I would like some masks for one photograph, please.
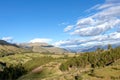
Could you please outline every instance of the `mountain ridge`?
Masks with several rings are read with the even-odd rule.
[[[56,47],[55,46],[45,43],[22,43],[24,44],[19,44],[20,47],[27,48],[31,49],[33,52],[48,53],[53,53],[58,54],[61,53],[59,54],[63,53],[66,53],[70,51],[65,50],[67,49]]]

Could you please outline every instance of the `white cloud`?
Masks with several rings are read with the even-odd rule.
[[[120,3],[106,3],[104,4],[100,6],[100,4],[98,7],[98,5],[93,8],[97,8],[95,9],[99,11],[91,16],[86,17],[78,20],[76,24],[75,25],[73,30],[69,29],[71,30],[70,34],[74,35],[85,36],[94,36],[99,35],[105,33],[109,30],[116,29],[114,28],[119,28],[120,24],[120,14],[119,16],[120,12]],[[111,2],[112,1],[114,0],[107,0]]]
[[[3,37],[2,40],[9,41],[11,42],[13,39],[12,37]]]
[[[76,29],[88,27],[86,26],[90,26],[95,23],[94,19],[93,19],[90,17],[86,18],[84,18],[77,21],[76,25]]]
[[[84,12],[89,12],[99,7],[100,6],[102,5],[100,4],[98,4],[89,9]]]
[[[116,32],[112,33],[108,36],[112,39],[116,39],[120,40],[120,33]]]
[[[104,45],[102,46],[110,44],[115,44],[120,43],[120,33],[118,32],[113,32],[113,33],[101,35],[90,37],[86,39],[87,38],[81,39],[75,39],[63,40],[59,41],[54,44],[55,46],[64,47],[79,47],[84,48],[89,46],[90,47],[91,46]]]
[[[102,5],[97,7],[96,9],[100,10],[103,9],[108,8],[114,5],[115,4],[104,4]]]
[[[73,27],[73,25],[71,25],[67,26],[64,30],[64,32],[66,32],[70,31]]]
[[[120,25],[120,19],[117,19],[112,17],[112,18],[110,18],[110,21],[109,18],[108,19],[103,19],[103,21],[98,21],[96,20],[95,22],[94,20],[91,20],[92,22],[89,23],[88,21],[88,24],[91,24],[87,26],[90,26],[90,27],[84,27],[84,28],[80,28],[78,25],[77,28],[74,32],[71,32],[72,35],[79,35],[79,36],[95,36],[101,34],[101,33],[105,33],[106,31],[111,29],[115,27],[118,27],[118,25]],[[79,25],[81,25],[80,23],[82,22],[80,21]],[[85,22],[86,23],[86,21]],[[84,22],[84,21],[83,22]],[[103,22],[104,21],[104,22]],[[92,26],[91,25],[92,25]],[[79,27],[79,28],[78,28]]]
[[[35,39],[28,41],[31,43],[48,43],[52,41],[52,39],[42,38],[35,38]]]
[[[116,17],[120,16],[119,13],[120,15],[120,3],[119,5],[115,5],[114,7],[114,5],[110,7],[109,7],[106,9],[105,9],[98,13],[94,15],[92,16],[94,17],[102,17],[102,18],[106,16],[109,16]]]

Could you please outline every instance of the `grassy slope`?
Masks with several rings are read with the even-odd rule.
[[[61,75],[61,70],[60,72],[59,67],[60,63],[57,63],[60,61],[52,61],[54,62],[50,62],[46,64],[42,65],[41,66],[34,69],[26,75],[25,75],[18,79],[19,80],[29,80],[27,79],[32,80],[40,80],[46,78],[47,79],[58,76],[60,73]]]
[[[89,75],[88,72],[86,75],[85,73],[83,77],[85,78],[83,79],[94,80],[120,80],[120,60],[119,60],[117,61],[113,64],[113,65],[102,68],[96,68],[93,73],[93,75]]]
[[[63,55],[56,55],[58,54],[55,55],[47,54],[33,53],[22,53],[24,54],[19,54],[11,55],[3,57],[0,58],[0,61],[3,62],[7,63],[8,64],[15,64],[22,63],[23,64],[30,60],[32,60],[34,58],[38,57],[51,56],[54,58],[57,58],[65,56]]]
[[[18,53],[20,53],[24,51],[24,50],[15,46],[9,45],[0,45],[0,53],[15,53],[13,52]]]

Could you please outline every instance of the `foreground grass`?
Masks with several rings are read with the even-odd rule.
[[[56,59],[50,56],[45,56],[43,57],[38,57],[34,58],[31,60],[25,63],[24,66],[28,71],[30,71],[35,68],[50,62]]]
[[[108,67],[95,69],[94,70],[93,72],[89,71],[90,72],[86,73],[82,76],[84,80],[85,79],[86,80],[86,79],[89,80],[120,80],[120,79],[119,76],[120,78],[120,70],[115,70],[114,71],[113,66],[109,66]],[[119,79],[114,79],[116,78],[119,78]],[[118,67],[116,66],[114,66],[114,67]],[[120,69],[120,66],[119,67]]]
[[[111,65],[109,66],[98,68],[92,69],[92,71],[90,70],[87,74],[86,72],[83,76],[84,79],[93,80],[120,80],[120,62],[119,64],[120,60],[117,61]]]

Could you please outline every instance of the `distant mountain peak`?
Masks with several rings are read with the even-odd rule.
[[[47,43],[37,42],[33,43],[26,43],[20,44],[21,47],[26,48],[31,48],[33,52],[44,52],[57,53],[63,53],[68,52],[68,51],[62,48],[56,47],[54,47],[54,46]]]
[[[50,44],[40,42],[36,42],[34,43],[28,43],[29,46],[46,46]]]

